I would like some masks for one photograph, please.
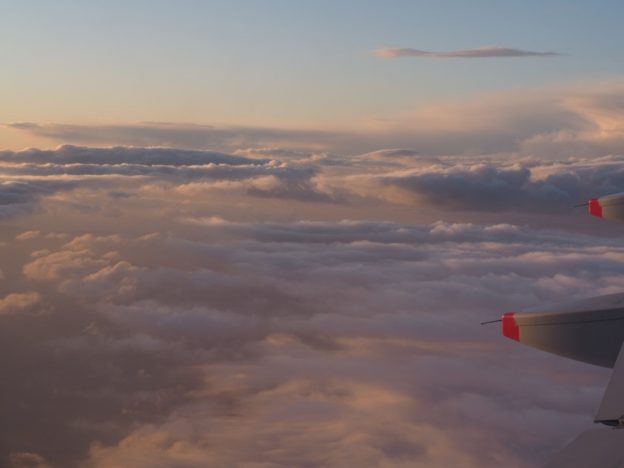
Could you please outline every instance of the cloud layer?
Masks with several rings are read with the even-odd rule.
[[[620,191],[624,180],[622,156],[544,161],[534,158],[512,158],[507,155],[491,156],[425,156],[408,149],[392,149],[348,157],[325,153],[291,152],[277,148],[243,149],[235,155],[207,151],[135,147],[91,148],[65,145],[53,150],[0,151],[0,173],[4,177],[0,189],[0,215],[5,218],[41,210],[48,204],[61,202],[78,210],[112,211],[101,199],[102,194],[118,202],[123,199],[145,207],[152,206],[170,210],[184,216],[195,216],[209,205],[216,210],[213,215],[231,218],[232,209],[257,209],[266,216],[279,218],[289,204],[320,205],[328,216],[350,217],[353,211],[366,210],[381,217],[388,206],[400,211],[417,207],[422,220],[432,221],[444,213],[450,219],[479,219],[488,213],[507,212],[512,222],[525,214],[550,214],[572,219],[578,215],[573,206],[590,198]]]
[[[6,129],[58,143],[80,145],[162,146],[215,151],[231,154],[237,151],[256,151],[256,156],[268,148],[281,151],[280,159],[303,153],[321,153],[353,156],[389,148],[403,148],[415,151],[422,156],[518,154],[549,159],[564,159],[570,156],[583,157],[619,154],[624,146],[624,123],[622,108],[624,90],[619,82],[604,82],[546,89],[521,89],[503,92],[486,93],[459,101],[421,106],[397,115],[385,116],[380,119],[345,122],[341,129],[324,130],[236,127],[164,123],[122,123],[111,125],[13,123],[4,125]]]
[[[614,156],[553,161],[497,156],[424,156],[412,150],[394,148],[353,157],[276,148],[241,149],[237,154],[151,148],[97,148],[63,146],[51,151],[0,152],[0,172],[8,185],[29,188],[4,198],[5,207],[31,206],[4,219],[8,229],[0,233],[0,249],[5,250],[0,288],[1,352],[5,373],[0,446],[3,466],[115,467],[131,462],[135,466],[392,466],[534,466],[589,424],[608,373],[521,347],[501,338],[496,327],[479,327],[478,322],[537,304],[621,290],[624,283],[624,253],[617,239],[580,233],[591,220],[569,205],[590,193],[609,192],[621,184],[622,159]],[[542,228],[563,223],[573,226],[569,233]],[[539,229],[509,223],[521,215]],[[452,222],[469,214],[472,222]]]
[[[316,130],[294,130],[274,128],[252,127],[219,126],[162,122],[144,122],[132,124],[92,125],[68,124],[41,124],[33,122],[14,122],[3,125],[8,128],[28,133],[38,137],[66,143],[106,145],[162,146],[167,147],[204,149],[209,148],[228,151],[234,148],[246,147],[254,145],[273,146],[310,146],[322,149],[331,144],[339,144],[344,137],[340,132]]]
[[[620,227],[593,219],[572,205],[592,197],[620,191],[624,182],[618,90],[599,92],[503,97],[422,111],[408,118],[416,124],[418,145],[404,145],[398,126],[384,135],[397,143],[344,154],[324,142],[277,145],[244,144],[209,150],[133,146],[95,147],[66,145],[51,150],[0,151],[0,255],[0,359],[3,372],[0,427],[0,466],[77,467],[82,468],[204,466],[464,467],[503,466],[523,468],[538,465],[590,424],[609,372],[542,353],[503,339],[495,326],[477,326],[503,312],[566,299],[618,292],[624,287],[624,257]],[[134,130],[152,139],[158,123]],[[75,126],[76,139],[89,135],[93,127]],[[41,132],[52,127],[21,124],[22,131]],[[126,130],[97,129],[112,140]]]
[[[134,466],[221,466],[263,463],[269,466],[438,466],[443,465],[480,466],[532,466],[588,423],[607,374],[503,342],[496,329],[478,328],[478,322],[503,310],[619,289],[623,283],[622,252],[617,242],[600,241],[588,236],[534,231],[509,225],[482,226],[463,224],[403,225],[395,223],[349,222],[240,223],[216,219],[196,219],[187,235],[99,236],[28,233],[17,240],[24,254],[20,283],[42,292],[7,295],[2,303],[16,312],[1,315],[4,333],[2,356],[21,355],[17,361],[4,363],[8,379],[5,391],[4,445],[11,454],[31,453],[52,465],[110,467],[133,461]],[[19,378],[25,371],[37,385]],[[30,329],[27,343],[19,338]],[[459,417],[461,426],[448,424]]]

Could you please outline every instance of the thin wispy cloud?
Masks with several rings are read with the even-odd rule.
[[[375,56],[383,58],[395,58],[404,57],[427,58],[440,58],[444,59],[461,58],[494,58],[517,57],[550,57],[562,55],[560,53],[549,51],[544,52],[523,50],[514,48],[488,46],[472,49],[463,49],[451,51],[428,51],[411,48],[398,48],[388,47],[375,50]]]

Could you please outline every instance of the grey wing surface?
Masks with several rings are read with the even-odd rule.
[[[582,433],[551,459],[544,468],[624,468],[624,293],[608,295],[535,308],[519,313],[505,313],[501,318],[503,335],[507,337],[538,349],[584,362],[614,369],[594,420],[600,427]],[[624,223],[624,192],[612,195],[591,199],[586,205],[591,215]]]
[[[577,437],[546,464],[543,468],[587,468],[591,467],[620,468],[624,467],[624,431],[622,424],[624,420],[624,345],[618,355],[612,375],[594,421],[614,427],[605,427],[586,431]]]
[[[592,467],[624,468],[624,293],[608,295],[535,308],[519,313],[507,313],[502,316],[502,329],[503,335],[527,345],[555,354],[581,361],[614,369],[594,419],[594,423],[602,423],[602,427],[582,433],[545,465],[546,468],[588,468]]]

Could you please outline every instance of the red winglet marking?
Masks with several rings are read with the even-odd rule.
[[[520,329],[516,322],[514,318],[514,313],[506,313],[502,315],[502,334],[506,337],[518,341],[520,340]]]
[[[589,201],[588,208],[589,214],[590,214],[597,217],[603,217],[602,207],[601,206],[598,199],[590,199]]]

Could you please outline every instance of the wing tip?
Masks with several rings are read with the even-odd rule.
[[[504,313],[501,318],[502,324],[502,334],[506,337],[512,339],[516,341],[520,341],[520,329],[515,320],[515,313],[511,312],[507,313]]]
[[[603,216],[603,212],[602,207],[599,201],[599,199],[593,198],[589,200],[588,207],[588,211],[590,215],[602,218]]]

